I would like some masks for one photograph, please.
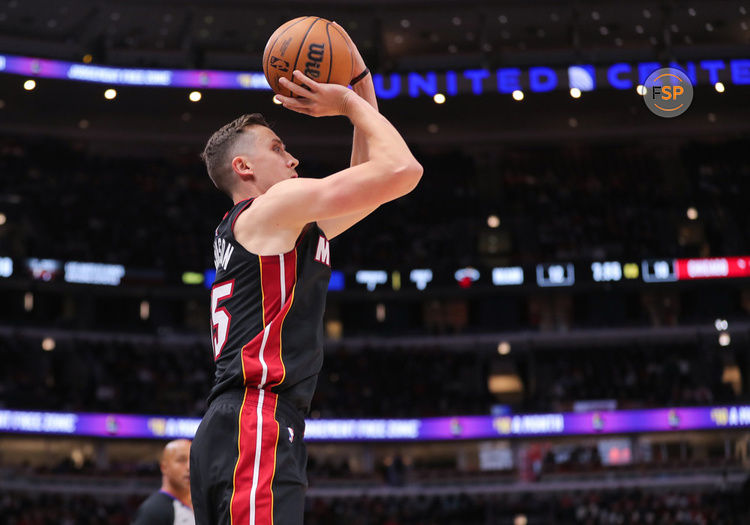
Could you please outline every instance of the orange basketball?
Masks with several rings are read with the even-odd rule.
[[[291,95],[290,91],[279,84],[279,78],[284,77],[292,81],[292,72],[297,69],[316,82],[340,84],[346,86],[356,74],[353,70],[353,59],[346,39],[340,30],[329,21],[316,16],[306,16],[293,19],[280,26],[270,37],[264,50],[263,61],[264,73],[269,84],[276,93],[287,96]]]

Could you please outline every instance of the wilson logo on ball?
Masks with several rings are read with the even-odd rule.
[[[311,43],[309,46],[307,56],[308,60],[305,65],[304,74],[313,79],[318,79],[320,76],[320,70],[324,55],[325,49],[325,44],[319,44]]]

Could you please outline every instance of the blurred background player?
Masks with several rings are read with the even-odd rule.
[[[190,467],[189,460],[191,444],[189,440],[181,439],[169,442],[165,447],[161,457],[160,466],[162,474],[162,484],[160,490],[147,498],[140,506],[132,525],[195,525],[190,489]]]
[[[199,524],[250,523],[254,525],[299,524],[303,522],[307,456],[303,441],[305,422],[323,362],[323,319],[331,265],[329,241],[368,215],[378,206],[409,193],[418,184],[423,170],[396,129],[377,111],[372,80],[352,40],[348,40],[356,61],[353,91],[341,85],[317,83],[295,70],[294,76],[304,87],[281,78],[282,86],[291,90],[297,98],[277,96],[286,108],[315,117],[345,115],[355,125],[350,168],[321,179],[297,178],[298,162],[259,114],[243,116],[219,129],[208,141],[203,155],[211,181],[235,202],[215,232],[214,253],[217,275],[211,292],[215,381],[209,397],[209,408],[197,432],[191,458],[196,519]]]

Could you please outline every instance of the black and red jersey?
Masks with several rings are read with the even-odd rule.
[[[216,366],[214,385],[209,395],[209,403],[221,393],[230,389],[246,387],[269,390],[285,398],[302,411],[308,412],[323,360],[323,319],[327,290],[331,272],[329,241],[315,222],[306,225],[292,250],[280,255],[259,255],[249,252],[236,241],[233,230],[236,218],[252,204],[252,198],[238,203],[226,214],[216,230],[214,241],[214,255],[216,278],[211,291],[211,312],[212,342]]]

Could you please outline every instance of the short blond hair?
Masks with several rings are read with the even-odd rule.
[[[209,176],[216,187],[231,197],[232,184],[233,180],[230,163],[231,159],[227,158],[230,151],[240,134],[250,127],[255,126],[271,127],[260,112],[243,115],[225,125],[212,134],[200,156],[206,165]]]

